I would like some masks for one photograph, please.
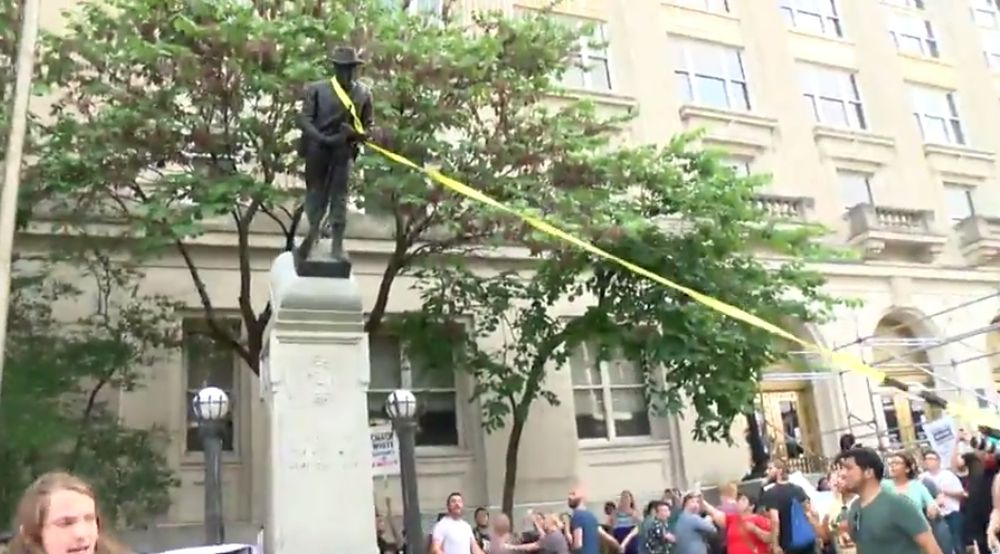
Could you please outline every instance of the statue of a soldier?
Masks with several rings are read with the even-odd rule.
[[[305,89],[301,114],[298,121],[302,134],[298,153],[305,158],[305,179],[307,191],[303,209],[309,223],[309,231],[296,253],[299,265],[307,264],[311,249],[321,234],[323,217],[328,214],[330,227],[332,264],[325,264],[327,276],[348,277],[351,267],[343,246],[346,223],[349,178],[353,164],[359,152],[359,145],[367,139],[366,135],[355,130],[350,112],[338,96],[329,79],[310,83]],[[365,130],[370,129],[373,119],[372,96],[369,89],[355,80],[357,67],[363,64],[355,48],[339,47],[332,53],[331,60],[334,77],[351,99]]]

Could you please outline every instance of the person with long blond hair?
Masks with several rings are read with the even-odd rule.
[[[125,554],[128,550],[112,539],[104,528],[98,509],[95,495],[91,487],[81,479],[71,474],[60,472],[51,472],[41,476],[27,488],[18,505],[13,526],[15,534],[8,548],[8,554]]]

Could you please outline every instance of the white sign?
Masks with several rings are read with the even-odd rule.
[[[950,466],[951,459],[956,442],[956,433],[952,417],[946,416],[923,424],[923,429],[932,448],[938,455],[941,461],[941,466],[947,470]]]
[[[398,438],[390,425],[378,425],[370,427],[372,454],[372,468],[373,476],[381,476],[398,475],[400,471],[399,450]]]
[[[161,554],[249,554],[252,550],[254,546],[247,544],[226,544],[224,545],[214,545],[197,547],[185,548],[161,552]]]

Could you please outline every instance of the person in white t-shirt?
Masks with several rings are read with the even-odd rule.
[[[484,554],[482,550],[477,543],[471,525],[462,518],[464,502],[461,493],[453,492],[447,498],[446,503],[447,515],[436,523],[433,529],[430,554]]]
[[[964,527],[960,510],[961,503],[967,496],[960,480],[952,471],[942,468],[940,457],[935,451],[929,450],[923,455],[925,473],[921,477],[930,479],[939,491],[937,502],[940,508],[940,512],[944,519],[950,532],[954,547],[956,552],[962,552],[964,543],[962,531]]]

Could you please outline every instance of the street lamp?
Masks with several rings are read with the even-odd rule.
[[[393,392],[387,398],[385,408],[399,439],[399,451],[401,480],[404,514],[404,526],[407,554],[423,554],[424,546],[418,492],[415,451],[415,443],[417,400],[410,390],[401,389]]]
[[[204,468],[205,474],[204,482],[205,492],[205,529],[207,541],[209,545],[224,544],[224,531],[221,480],[221,471],[222,435],[224,428],[224,421],[230,410],[228,395],[222,389],[215,387],[205,387],[197,392],[192,401],[192,409],[198,421],[200,436],[202,440],[205,462]]]

